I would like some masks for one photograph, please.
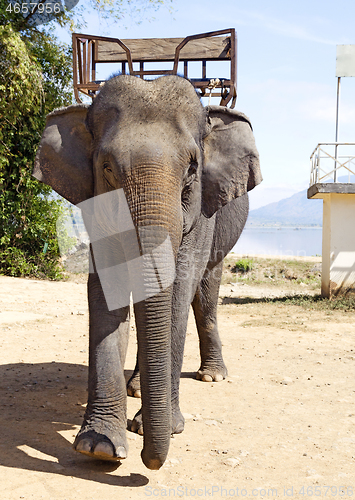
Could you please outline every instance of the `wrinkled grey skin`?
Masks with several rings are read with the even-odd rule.
[[[149,82],[130,76],[120,75],[107,82],[91,106],[74,105],[49,114],[36,161],[34,175],[74,204],[114,189],[123,189],[135,227],[140,229],[142,247],[147,251],[157,246],[156,234],[148,228],[154,226],[169,234],[176,264],[176,277],[174,283],[160,293],[134,305],[138,343],[138,359],[141,383],[142,413],[135,420],[134,427],[139,430],[142,418],[144,433],[143,462],[151,469],[159,469],[166,459],[171,433],[182,432],[184,420],[179,408],[179,384],[189,307],[192,302],[197,324],[200,343],[201,363],[198,376],[207,380],[222,380],[227,372],[222,356],[216,320],[216,309],[223,259],[238,239],[246,221],[248,212],[248,198],[246,193],[261,181],[258,156],[249,120],[241,113],[217,106],[203,107],[191,83],[180,77],[168,76]],[[95,271],[89,275],[88,292],[90,319],[89,391],[88,404],[83,424],[73,444],[76,450],[94,457],[112,460],[124,459],[127,453],[126,428],[126,390],[123,370],[129,331],[129,307],[108,311],[98,276]]]

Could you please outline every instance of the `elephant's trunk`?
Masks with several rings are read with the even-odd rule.
[[[180,211],[180,195],[176,179],[171,179],[165,186],[159,177],[154,183],[149,183],[153,188],[150,192],[137,190],[128,197],[132,218],[138,232],[141,250],[144,256],[143,273],[141,281],[145,296],[142,301],[142,290],[133,290],[138,342],[138,357],[141,386],[144,445],[141,456],[144,463],[149,469],[158,469],[163,465],[168,453],[172,425],[171,420],[171,313],[172,291],[175,274],[175,263],[182,232],[182,215]]]
[[[135,313],[137,320],[138,346],[138,358],[140,373],[142,401],[142,413],[144,437],[144,446],[141,454],[144,464],[151,469],[159,469],[164,463],[168,453],[171,431],[171,350],[170,346],[171,314],[171,287],[164,292],[145,301],[135,304]]]

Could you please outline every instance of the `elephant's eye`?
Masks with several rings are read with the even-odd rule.
[[[108,184],[115,189],[117,189],[117,179],[112,169],[110,162],[104,162],[103,165],[103,176]]]
[[[103,165],[104,171],[110,173],[112,173],[112,170],[110,164],[107,162],[106,161]]]
[[[188,176],[190,177],[196,174],[198,166],[198,165],[197,161],[191,161],[188,171]]]

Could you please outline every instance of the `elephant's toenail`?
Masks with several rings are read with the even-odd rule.
[[[217,382],[219,382],[223,380],[223,376],[220,374],[216,374],[214,380]]]
[[[99,457],[103,458],[107,457],[108,458],[114,458],[114,454],[112,445],[109,443],[105,442],[101,442],[96,445],[96,446],[93,452],[93,454]]]
[[[202,381],[207,382],[212,382],[213,380],[213,378],[209,375],[206,374],[202,376]]]
[[[174,431],[173,432],[174,434],[178,434],[183,432],[184,428],[184,423],[182,422],[180,422],[176,427]]]
[[[141,392],[140,390],[136,390],[134,393],[134,397],[139,398],[141,398]]]
[[[90,440],[86,439],[81,439],[83,440],[79,440],[79,441],[75,447],[76,451],[86,453],[90,453],[91,451],[92,444]]]
[[[119,446],[121,447],[116,448],[116,454],[119,459],[123,459],[127,457],[127,453],[126,449],[122,446]]]
[[[142,426],[138,428],[138,433],[139,435],[143,435],[143,427]]]

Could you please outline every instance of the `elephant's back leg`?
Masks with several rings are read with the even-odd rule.
[[[248,195],[246,194],[229,203],[217,212],[211,249],[210,256],[205,273],[198,287],[192,303],[199,337],[200,347],[201,365],[195,377],[204,381],[219,381],[224,379],[227,374],[227,370],[222,355],[222,347],[217,324],[217,308],[224,258],[236,243],[240,236],[247,220],[249,207]]]
[[[141,398],[140,377],[139,367],[138,360],[138,355],[136,358],[136,364],[133,372],[127,383],[127,394],[132,397]]]
[[[196,378],[203,381],[221,381],[227,376],[227,369],[222,356],[222,346],[218,331],[217,320],[217,307],[219,291],[223,265],[223,261],[221,261],[210,271],[206,272],[198,287],[192,303],[199,337],[201,364],[199,369],[196,374]]]

